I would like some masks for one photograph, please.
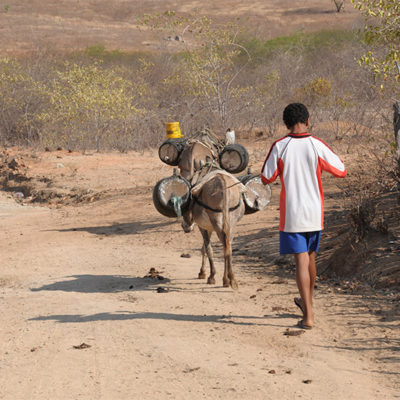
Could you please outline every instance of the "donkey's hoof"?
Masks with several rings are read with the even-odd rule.
[[[198,275],[198,279],[205,279],[206,278],[206,274],[204,273],[199,273]]]
[[[230,281],[228,280],[223,280],[223,287],[230,287]]]
[[[232,289],[236,290],[238,289],[238,285],[235,279],[231,280],[231,285]]]
[[[215,284],[215,278],[211,278],[209,277],[207,281],[207,284]]]

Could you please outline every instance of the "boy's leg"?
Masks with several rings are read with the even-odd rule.
[[[309,256],[309,266],[310,282],[311,302],[312,304],[313,300],[313,293],[315,285],[317,273],[316,264],[316,252],[311,250],[308,252]],[[300,303],[303,308],[302,303],[303,305],[301,298],[299,299]]]
[[[310,283],[311,299],[312,301],[315,283],[317,274],[316,263],[316,252],[311,250],[310,250],[308,254],[309,254],[309,265]]]
[[[302,253],[298,253],[294,255],[296,266],[296,281],[302,301],[303,309],[304,309],[303,324],[308,326],[312,326],[314,321],[312,307],[312,296],[313,290],[310,288],[315,284],[314,269],[316,273],[315,262],[315,255],[310,255],[307,251]]]

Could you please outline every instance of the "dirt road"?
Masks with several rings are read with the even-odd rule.
[[[337,287],[319,281],[315,299],[316,325],[312,331],[300,331],[294,327],[300,316],[292,300],[297,292],[293,276],[293,266],[277,254],[278,187],[274,187],[273,201],[268,210],[243,218],[234,242],[234,267],[239,285],[238,292],[222,287],[222,270],[221,247],[217,245],[217,284],[213,287],[196,278],[200,264],[200,232],[185,235],[176,221],[159,216],[151,204],[151,190],[156,180],[171,173],[154,155],[88,156],[47,153],[29,167],[38,171],[42,168],[53,179],[59,175],[58,185],[82,184],[94,190],[110,189],[109,196],[101,200],[78,205],[45,207],[18,204],[7,194],[1,192],[0,205],[2,267],[0,273],[0,399],[14,400],[23,399],[201,399],[399,399],[399,359],[398,318],[390,312],[391,294],[380,294],[365,290],[358,293],[344,293]],[[337,207],[329,195],[336,190],[331,180],[326,180],[328,218]],[[145,277],[153,266],[164,279]],[[297,336],[285,336],[286,330],[303,333]],[[157,287],[167,288],[166,292],[158,294]],[[190,254],[190,258],[180,257],[184,253]]]

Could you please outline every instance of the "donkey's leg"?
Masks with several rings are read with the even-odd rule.
[[[214,228],[219,238],[223,245],[224,251],[224,260],[225,268],[224,266],[223,287],[229,287],[229,284],[233,289],[237,289],[238,286],[233,274],[232,267],[232,221],[229,208],[229,204],[231,193],[228,187],[225,179],[222,179],[223,193],[222,221],[222,226],[220,230],[216,225]]]
[[[227,287],[231,286],[233,289],[237,289],[238,287],[237,283],[235,279],[232,267],[232,249],[230,235],[222,231],[217,232],[219,238],[223,245],[224,251],[224,264],[223,287]]]
[[[228,245],[224,250],[225,271],[227,269],[227,273],[230,284],[233,289],[238,289],[238,285],[234,276],[232,265],[232,242],[230,238],[227,238]]]
[[[204,248],[206,249],[206,253],[209,260],[210,270],[210,275],[208,278],[207,283],[210,284],[215,284],[215,276],[216,272],[213,259],[213,252],[210,240],[212,232],[210,232],[201,228],[200,227],[200,231],[203,237],[204,243]]]
[[[204,242],[201,250],[202,258],[202,263],[201,268],[199,272],[198,277],[200,279],[205,279],[206,277],[205,267],[207,259],[207,255],[206,252],[207,252]]]

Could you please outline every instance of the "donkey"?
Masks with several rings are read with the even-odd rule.
[[[206,276],[205,269],[207,255],[210,267],[210,274],[207,281],[208,284],[215,284],[215,268],[213,258],[213,252],[210,240],[214,231],[223,245],[224,253],[224,265],[223,286],[237,289],[237,285],[232,268],[232,250],[233,230],[244,214],[245,207],[242,198],[242,194],[246,189],[234,176],[225,171],[218,169],[212,169],[213,163],[216,163],[213,149],[199,142],[188,145],[182,153],[178,166],[183,177],[190,181],[193,187],[191,191],[192,197],[190,205],[183,213],[182,227],[186,233],[191,232],[196,222],[203,237],[202,258],[202,265],[198,277],[203,280]]]

